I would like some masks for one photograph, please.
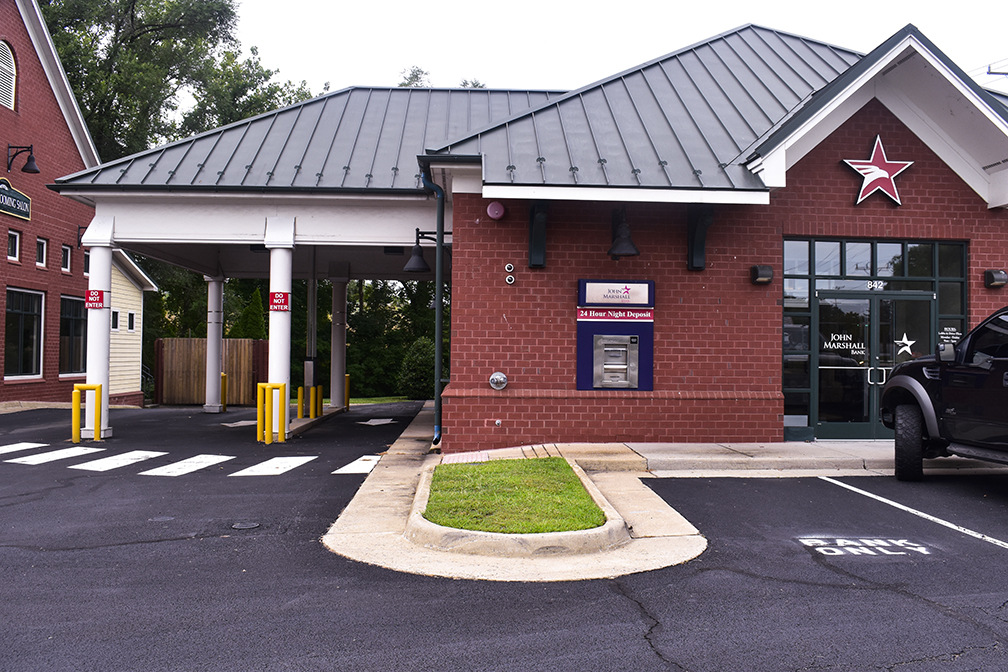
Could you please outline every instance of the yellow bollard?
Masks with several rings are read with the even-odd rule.
[[[297,412],[297,419],[303,419],[303,412],[304,390],[303,386],[299,386],[298,389]]]
[[[310,388],[309,416],[309,418],[314,419],[316,416],[316,403],[317,387],[314,386]]]
[[[221,396],[222,412],[227,412],[227,374],[223,372],[221,374]]]
[[[317,413],[318,417],[323,417],[324,395],[323,386],[319,384],[318,389],[318,397],[317,395],[318,403],[318,409]]]
[[[94,441],[101,441],[101,411],[103,398],[102,395],[102,384],[75,384],[73,390],[78,393],[78,397],[76,401],[76,417],[78,429],[80,424],[80,404],[79,393],[82,391],[94,391]],[[76,442],[79,442],[79,438]]]
[[[256,438],[257,442],[265,440],[263,435],[264,429],[264,384],[260,382],[257,386],[257,433]]]
[[[273,387],[267,384],[264,391],[265,395],[264,412],[265,416],[264,435],[264,442],[268,445],[272,443],[273,433],[273,412],[272,408],[273,394]]]
[[[280,399],[278,436],[279,442],[285,442],[286,432],[286,417],[289,406],[289,396],[287,390],[287,383],[279,384],[279,393]]]
[[[80,416],[81,406],[81,394],[80,390],[74,389],[72,393],[72,443],[81,443],[81,420]]]

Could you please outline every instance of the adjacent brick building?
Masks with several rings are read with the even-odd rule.
[[[78,245],[79,228],[88,226],[94,209],[60,196],[45,187],[57,177],[97,165],[97,156],[35,2],[31,0],[0,0],[0,87],[7,97],[0,103],[0,144],[7,147],[7,164],[0,174],[0,193],[18,191],[30,200],[30,210],[13,211],[9,208],[0,211],[0,226],[7,241],[7,258],[0,262],[0,312],[3,316],[4,348],[0,355],[4,373],[0,391],[0,401],[23,400],[69,401],[74,382],[84,382],[86,251]],[[39,172],[22,172],[30,154]]]

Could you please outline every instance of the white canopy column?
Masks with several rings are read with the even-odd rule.
[[[333,278],[332,284],[331,366],[330,405],[334,408],[344,407],[345,391],[346,356],[346,298],[348,282],[346,278]]]
[[[269,321],[268,382],[272,384],[286,384],[287,397],[274,404],[272,426],[278,428],[280,405],[284,405],[285,411],[289,407],[290,389],[291,325],[291,296],[295,219],[267,219],[265,245],[270,254],[269,303]],[[286,437],[289,428],[290,412],[284,412],[285,426],[280,429]]]
[[[203,409],[204,413],[220,413],[223,407],[221,379],[222,367],[223,333],[223,277],[204,277],[208,284],[207,332],[206,349],[206,395]]]
[[[112,436],[108,410],[110,369],[112,242],[113,219],[95,217],[82,238],[82,243],[90,248],[89,255],[90,261],[88,290],[86,298],[87,320],[86,383],[90,385],[102,385],[101,399],[96,399],[94,390],[86,394],[85,435],[92,436],[94,431],[94,409],[96,403],[101,405],[101,438],[107,438]]]

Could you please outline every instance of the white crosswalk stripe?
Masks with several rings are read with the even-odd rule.
[[[150,451],[132,451],[120,455],[110,456],[96,460],[76,465],[69,466],[70,468],[91,471],[102,472],[134,464],[149,459],[168,454],[164,452]]]
[[[9,444],[4,446],[0,446],[0,454],[4,454],[36,448],[46,447],[50,444],[33,443],[27,442],[19,442],[21,443]]]
[[[81,447],[73,447],[7,460],[5,462],[29,465],[37,465],[58,460],[72,458],[92,453],[105,451],[101,448]]]
[[[242,470],[229,475],[231,476],[249,476],[278,475],[318,458],[318,456],[299,456],[297,457],[276,457],[254,466]]]
[[[380,460],[380,456],[374,455],[367,455],[357,459],[357,460],[336,470],[331,474],[367,474],[371,472]]]
[[[233,456],[203,454],[161,467],[154,469],[142,472],[138,475],[161,476],[178,476],[186,474],[236,458]]]

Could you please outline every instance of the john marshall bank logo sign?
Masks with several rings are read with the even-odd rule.
[[[0,211],[26,220],[31,220],[31,200],[29,197],[15,189],[6,178],[0,178]]]

